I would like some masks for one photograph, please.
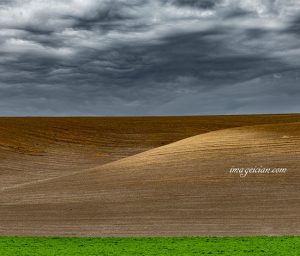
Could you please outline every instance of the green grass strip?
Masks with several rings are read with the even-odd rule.
[[[0,256],[36,256],[40,255],[47,256],[99,256],[105,255],[109,256],[114,255],[118,256],[127,255],[137,255],[152,256],[167,255],[165,256],[210,255],[243,256],[245,255],[266,256],[300,256],[300,237],[199,237],[163,238],[62,238],[28,237],[0,237]]]

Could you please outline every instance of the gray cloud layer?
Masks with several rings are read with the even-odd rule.
[[[15,0],[13,1],[1,1],[0,8],[0,115],[156,115],[201,114],[258,113],[300,112],[300,91],[299,86],[300,72],[300,6],[298,0],[130,0],[124,0]]]

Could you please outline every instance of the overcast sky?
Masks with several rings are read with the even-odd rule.
[[[300,0],[129,0],[0,0],[0,116],[65,115],[173,115],[263,113],[300,112]]]

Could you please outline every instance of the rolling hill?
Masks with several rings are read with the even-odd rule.
[[[292,114],[290,115],[263,115],[229,116],[203,116],[181,117],[104,117],[60,118],[0,118],[0,190],[13,186],[29,182],[67,175],[85,169],[94,167],[183,139],[192,136],[216,130],[241,126],[274,123],[281,123],[296,122],[300,120],[300,115]]]
[[[153,125],[158,132],[147,134],[152,140],[138,140],[139,150],[144,152],[130,155],[128,144],[120,146],[129,156],[119,155],[111,161],[86,168],[64,172],[58,176],[30,180],[7,187],[0,192],[0,234],[8,235],[103,236],[170,236],[201,235],[289,235],[300,233],[300,223],[299,219],[300,205],[299,169],[300,163],[300,126],[299,115],[288,116],[242,117],[208,117],[217,119],[213,126],[208,120],[206,124],[203,118],[187,127],[167,127],[172,131],[186,130],[190,132],[188,139],[187,133],[168,133],[161,127]],[[242,168],[258,167],[275,168],[287,168],[287,173],[249,174],[243,178],[228,171],[233,167]],[[154,137],[163,137],[165,131],[169,140],[154,140]],[[149,122],[142,132],[149,131]],[[268,120],[273,120],[268,124],[259,124]],[[201,135],[191,134],[197,132]]]

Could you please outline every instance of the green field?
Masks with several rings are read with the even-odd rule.
[[[39,255],[72,256],[77,255],[85,256],[108,255],[142,255],[146,256],[151,255],[221,255],[235,256],[237,255],[274,256],[278,255],[287,256],[300,256],[300,237],[245,237],[235,238],[225,237],[221,238],[203,237],[169,238],[34,238],[0,237],[0,256],[24,256]]]

